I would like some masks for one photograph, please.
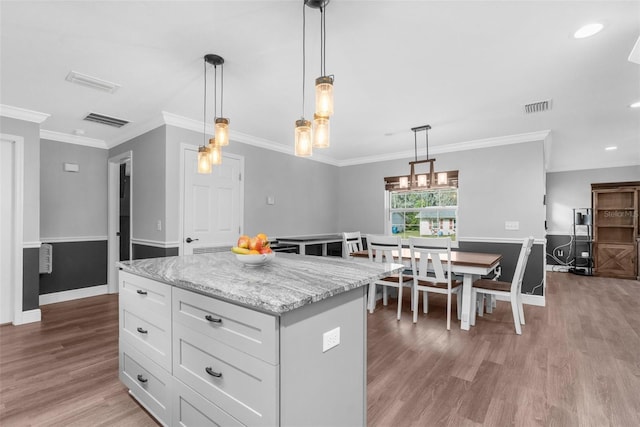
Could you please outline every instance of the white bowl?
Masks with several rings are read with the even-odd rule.
[[[266,264],[272,261],[275,256],[275,252],[267,254],[236,254],[236,257],[239,261],[248,266],[257,266]]]

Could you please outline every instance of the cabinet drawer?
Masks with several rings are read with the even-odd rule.
[[[173,375],[241,422],[248,425],[277,425],[278,391],[278,367],[253,357],[192,330],[187,326],[175,322],[173,332],[174,339],[173,346]]]
[[[146,317],[161,318],[165,318],[170,322],[171,304],[171,286],[169,285],[131,274],[123,271],[119,271],[119,299],[121,307],[124,306],[129,307],[142,314]]]
[[[173,291],[173,317],[175,321],[179,322],[193,330],[224,343],[234,348],[256,357],[274,365],[278,364],[278,317],[258,312],[182,289],[176,288]]]
[[[120,308],[120,338],[135,348],[141,353],[168,371],[171,369],[171,322],[161,322],[161,324],[156,324],[141,317],[136,313],[127,308]]]
[[[245,426],[234,418],[178,380],[173,378],[172,415],[173,421],[172,425],[177,426],[194,427]]]
[[[171,417],[171,376],[169,372],[160,367],[137,351],[131,346],[124,342],[120,342],[120,369],[119,373],[120,379],[129,389],[131,394],[158,420],[165,425],[169,425]]]

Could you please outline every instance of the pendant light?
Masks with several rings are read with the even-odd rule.
[[[305,5],[303,2],[303,19],[302,28],[303,32],[302,43],[302,115],[300,119],[295,122],[295,155],[299,157],[307,157],[312,155],[312,143],[311,122],[304,118],[305,106],[305,90],[306,66],[305,62],[306,50],[306,43],[305,32],[306,24]]]
[[[329,147],[330,143],[330,121],[328,117],[320,116],[314,113],[313,134],[313,148],[325,148]]]
[[[334,77],[326,75],[326,69],[325,65],[326,59],[326,25],[325,10],[330,0],[305,0],[305,3],[310,7],[319,9],[321,17],[320,27],[321,31],[320,37],[321,43],[321,59],[320,63],[321,67],[321,76],[315,79],[315,113],[316,115],[328,118],[334,113],[333,92],[333,85]]]
[[[329,118],[333,113],[333,76],[327,76],[325,67],[326,51],[326,26],[325,9],[330,0],[305,0],[305,5],[320,10],[321,19],[320,26],[320,39],[321,43],[320,48],[320,74],[322,75],[315,80],[315,110],[313,126],[313,148],[328,148],[330,145],[330,123]]]
[[[206,65],[208,61],[207,58],[212,55],[206,55],[204,58],[204,89],[203,116],[203,135],[204,141],[203,145],[198,148],[198,160],[197,165],[198,173],[203,174],[210,174],[212,169],[211,164],[211,158],[209,149],[206,143],[206,97],[207,92]]]
[[[224,59],[218,55],[209,54],[205,58],[206,61],[214,66],[214,115],[215,137],[216,144],[221,147],[229,145],[229,137],[228,128],[230,121],[228,118],[220,117],[217,116],[217,67],[221,66],[221,94],[220,98],[221,116],[223,116],[224,79]]]
[[[216,142],[216,137],[209,139],[209,143],[208,148],[210,157],[210,161],[211,165],[220,165],[222,162],[222,154],[221,147]]]
[[[409,162],[410,166],[409,188],[413,188],[417,186],[430,188],[435,183],[435,176],[434,165],[435,159],[429,159],[428,136],[428,132],[431,128],[429,124],[412,128],[411,129],[414,133],[414,143],[415,161]],[[417,160],[417,132],[421,131],[425,131],[426,149],[426,160]],[[425,175],[420,175],[416,181],[415,166],[417,164],[421,164],[423,163],[429,163],[430,165],[429,177],[427,181]]]

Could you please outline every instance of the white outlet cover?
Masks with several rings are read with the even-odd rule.
[[[338,327],[324,333],[323,336],[323,353],[340,344],[340,327]]]

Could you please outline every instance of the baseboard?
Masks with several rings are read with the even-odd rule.
[[[522,303],[527,305],[542,306],[544,307],[546,305],[545,296],[537,295],[522,294]]]
[[[40,295],[39,298],[39,302],[40,306],[55,303],[69,301],[77,299],[89,297],[106,294],[108,293],[108,286],[106,285],[100,285],[52,293]]]
[[[34,310],[23,311],[22,314],[22,319],[20,323],[18,324],[23,324],[36,322],[40,322],[41,320],[41,310],[39,309],[32,309]]]

